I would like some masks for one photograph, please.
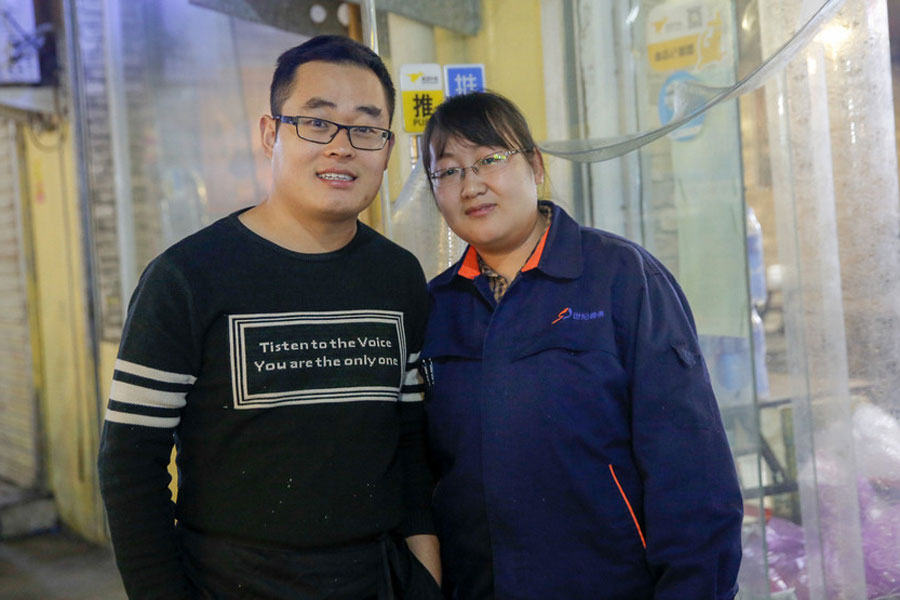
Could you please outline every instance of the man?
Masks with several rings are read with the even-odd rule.
[[[262,145],[273,170],[269,194],[260,204],[225,218],[172,246],[147,267],[132,298],[117,360],[99,454],[100,481],[118,565],[130,598],[389,598],[398,585],[410,585],[409,598],[437,592],[438,553],[429,506],[431,486],[424,453],[424,416],[417,370],[427,306],[424,276],[414,257],[356,220],[375,197],[394,141],[390,131],[395,92],[389,74],[375,53],[345,37],[320,36],[281,55],[270,89],[271,114],[260,118]],[[174,441],[180,477],[176,506],[170,500],[167,466]],[[409,559],[406,547],[392,543],[396,529],[422,563]]]

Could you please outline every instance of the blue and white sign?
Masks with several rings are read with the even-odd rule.
[[[677,71],[669,76],[662,86],[658,99],[658,112],[661,125],[667,125],[673,118],[675,113],[673,83],[684,80],[699,81],[697,77],[685,71]],[[688,141],[694,139],[701,131],[706,118],[706,113],[703,113],[677,129],[669,133],[669,137],[676,141]]]
[[[485,91],[485,77],[483,64],[453,64],[455,65],[444,65],[445,96],[450,97],[473,92]]]

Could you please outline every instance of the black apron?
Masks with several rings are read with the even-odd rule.
[[[412,555],[403,539],[393,534],[384,534],[376,539],[335,547],[304,551],[266,547],[204,534],[179,525],[176,529],[183,556],[184,567],[192,589],[192,597],[199,600],[438,600],[442,598],[439,587],[425,567]]]

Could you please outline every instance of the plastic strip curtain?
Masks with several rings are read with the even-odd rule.
[[[599,162],[609,160],[633,151],[670,133],[717,105],[762,87],[767,80],[782,69],[813,40],[819,29],[833,17],[843,4],[845,0],[826,0],[820,4],[812,0],[807,0],[808,8],[802,13],[810,16],[790,39],[742,80],[729,87],[714,87],[687,80],[673,84],[674,104],[673,118],[666,124],[656,129],[613,138],[587,139],[541,142],[538,147],[545,153],[576,162]],[[445,224],[433,202],[422,162],[416,165],[394,204],[392,213],[393,239],[413,252],[420,261],[427,276],[433,277],[452,264],[460,255],[465,245]]]
[[[454,263],[461,254],[465,244],[446,224],[439,212],[432,197],[426,177],[425,170],[420,159],[414,168],[402,189],[398,198],[394,204],[393,217],[393,240],[413,252],[421,264],[427,278],[432,278]]]
[[[812,41],[821,26],[829,21],[838,11],[845,0],[826,0],[790,39],[742,80],[730,87],[711,87],[689,80],[676,81],[672,84],[674,114],[671,120],[661,127],[651,130],[614,138],[544,142],[538,145],[544,153],[578,162],[601,162],[618,157],[646,145],[686,124],[717,105],[760,88],[773,75],[782,69],[802,50]]]

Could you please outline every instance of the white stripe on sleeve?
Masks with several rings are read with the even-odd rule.
[[[117,358],[115,365],[115,369],[126,373],[167,383],[186,384],[192,384],[196,381],[196,377],[188,374],[175,373],[159,370],[134,363]]]
[[[174,428],[180,423],[180,417],[158,417],[127,413],[107,409],[105,417],[106,421],[129,425],[138,425],[157,428]]]
[[[176,409],[183,408],[186,404],[186,394],[181,392],[169,392],[156,390],[116,380],[113,380],[110,390],[110,399],[122,403],[144,406]]]

